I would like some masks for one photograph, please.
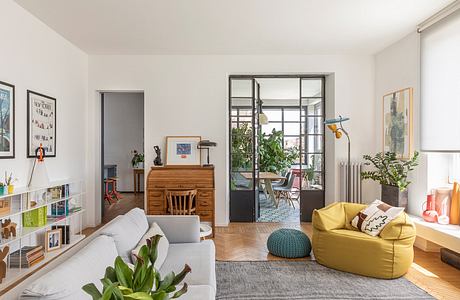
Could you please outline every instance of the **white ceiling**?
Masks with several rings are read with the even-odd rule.
[[[15,0],[23,7],[84,51],[91,54],[371,54],[375,53],[414,30],[416,25],[452,1],[448,0],[253,0],[73,0]]]

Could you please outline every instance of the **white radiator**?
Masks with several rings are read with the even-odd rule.
[[[349,179],[348,176],[347,166],[347,162],[341,162],[339,165],[339,169],[340,197],[340,201],[347,201],[347,197],[348,181],[351,180],[351,199],[347,202],[358,203],[362,203],[362,190],[361,179],[362,163],[351,163],[351,178]]]

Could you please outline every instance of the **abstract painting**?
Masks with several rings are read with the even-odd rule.
[[[27,126],[28,134],[27,157],[35,157],[36,150],[41,144],[45,152],[45,157],[56,157],[56,99],[51,97],[28,90],[27,92],[28,106],[28,128]]]
[[[383,152],[395,152],[398,158],[405,159],[409,159],[412,154],[413,135],[412,114],[412,106],[413,88],[406,88],[401,90],[388,94],[383,97]]]
[[[4,82],[0,82],[0,159],[11,158],[15,158],[15,130],[14,126],[15,114],[14,106],[15,102],[15,86]]]
[[[201,136],[167,136],[166,139],[166,165],[201,165],[201,155],[200,151],[197,146],[201,140]]]

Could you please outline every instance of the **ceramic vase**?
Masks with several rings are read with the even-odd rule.
[[[13,194],[14,192],[14,185],[9,185],[7,186],[8,194]]]

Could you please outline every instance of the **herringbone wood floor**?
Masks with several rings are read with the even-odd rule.
[[[294,224],[270,223],[232,223],[227,227],[220,227],[216,228],[216,235],[214,239],[216,246],[216,259],[224,261],[252,261],[275,260],[280,259],[269,254],[266,245],[267,239],[271,232],[279,228],[287,228],[285,227],[300,229],[311,237],[312,228],[310,223]],[[460,271],[440,261],[439,253],[428,253],[415,248],[415,256],[413,265],[405,277],[434,296],[439,299],[460,299]],[[311,258],[303,258],[306,260]]]

